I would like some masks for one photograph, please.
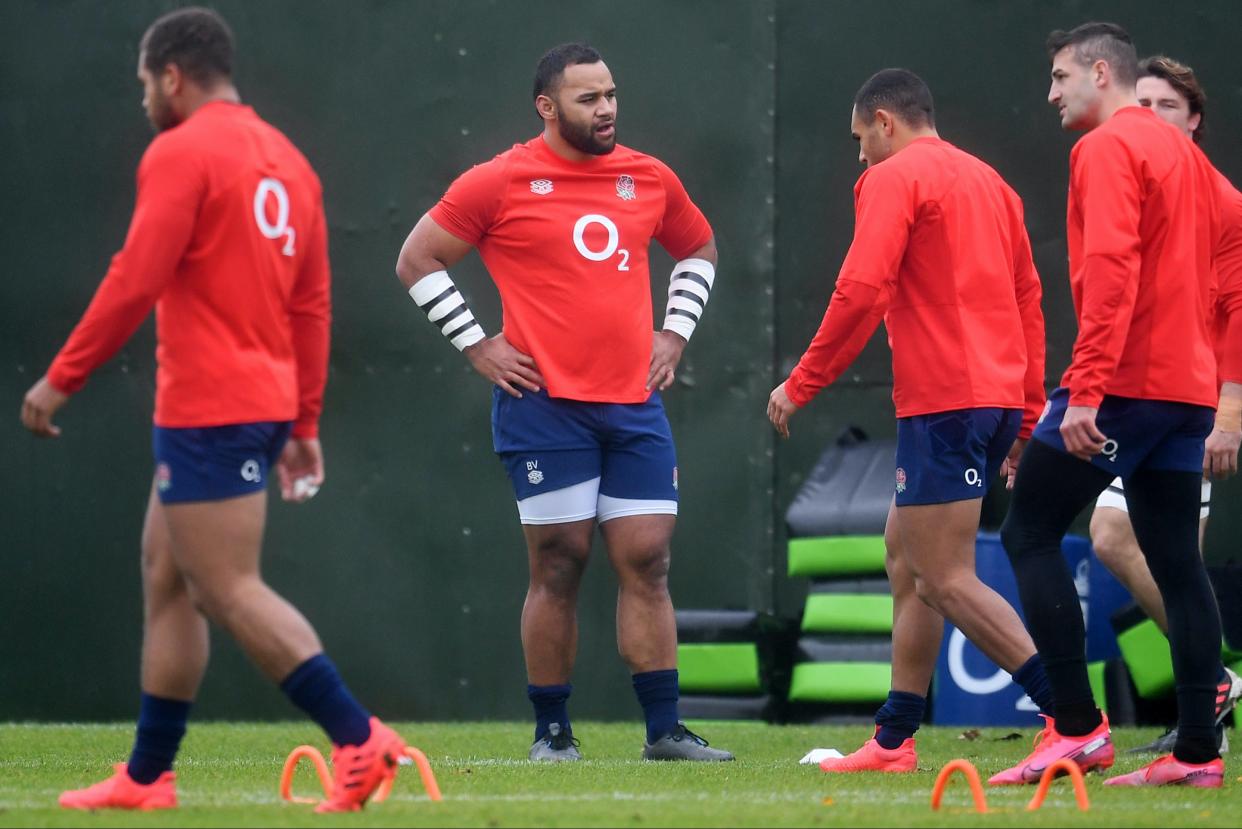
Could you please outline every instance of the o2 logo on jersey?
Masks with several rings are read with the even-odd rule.
[[[284,237],[285,243],[280,251],[283,255],[291,257],[295,255],[296,232],[289,224],[290,202],[286,188],[278,178],[266,177],[260,181],[255,193],[253,203],[254,216],[259,230],[266,238],[275,240]],[[269,221],[267,208],[269,197],[274,197],[276,204],[276,222]]]
[[[573,241],[579,253],[589,261],[602,262],[616,255],[620,260],[617,266],[617,271],[629,271],[629,250],[619,247],[619,231],[615,223],[606,216],[599,214],[587,214],[578,219],[573,229]],[[593,225],[599,225],[607,232],[607,241],[603,248],[595,251],[585,242],[586,230]]]

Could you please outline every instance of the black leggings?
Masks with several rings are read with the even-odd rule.
[[[1061,553],[1061,540],[1073,521],[1112,481],[1112,474],[1033,439],[1022,456],[1011,505],[1000,534],[1014,570],[1029,632],[1038,650],[1054,693],[1057,731],[1070,736],[1088,733],[1100,722],[1086,671],[1084,626],[1072,575]],[[1137,539],[1165,603],[1179,706],[1179,735],[1174,754],[1183,762],[1205,762],[1218,756],[1215,728],[1215,697],[1222,631],[1215,600],[1198,548],[1198,520],[1201,496],[1201,476],[1197,473],[1139,469],[1124,481],[1131,522]]]

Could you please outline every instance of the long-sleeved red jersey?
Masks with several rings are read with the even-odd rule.
[[[137,175],[137,200],[127,237],[87,310],[47,372],[52,385],[72,394],[123,345],[155,306],[157,326],[157,384],[154,422],[161,427],[193,427],[269,421],[294,421],[295,436],[315,437],[327,372],[330,314],[330,280],[321,186],[309,163],[285,136],[243,105],[212,101],[181,124],[158,135],[144,154]]]
[[[1071,362],[1062,379],[1071,405],[1098,407],[1105,394],[1130,398],[1172,401],[1215,407],[1217,400],[1216,364],[1209,329],[1215,282],[1214,257],[1220,236],[1219,187],[1214,169],[1194,143],[1150,111],[1136,106],[1121,109],[1078,141],[1071,153],[1067,224],[1071,289],[1079,327]]]
[[[786,393],[797,406],[805,405],[823,388],[833,382],[856,357],[883,316],[893,357],[893,397],[898,418],[968,408],[1023,408],[1022,436],[1029,436],[1044,405],[1044,325],[1040,307],[1041,287],[1033,262],[1020,199],[990,166],[938,137],[919,138],[894,155],[864,172],[855,187],[856,228],[820,329],[786,383]]]
[[[1223,174],[1216,172],[1220,192],[1222,225],[1215,260],[1218,284],[1218,291],[1214,309],[1213,339],[1218,367],[1218,378],[1220,382],[1242,383],[1242,195]]]

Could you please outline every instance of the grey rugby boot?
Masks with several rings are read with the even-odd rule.
[[[670,733],[659,739],[653,744],[644,744],[643,759],[654,761],[703,761],[710,762],[731,761],[735,759],[733,754],[727,751],[710,748],[708,742],[687,729],[683,722],[678,722],[677,727]]]
[[[1216,713],[1216,725],[1218,740],[1218,750],[1221,755],[1229,752],[1229,742],[1223,723],[1226,716],[1235,709],[1242,697],[1242,678],[1232,670],[1225,667],[1226,680],[1217,686]],[[1151,743],[1130,750],[1130,753],[1146,753],[1167,754],[1172,752],[1178,738],[1178,729],[1174,727]]]
[[[528,757],[532,761],[550,762],[573,761],[581,760],[582,756],[578,750],[579,741],[573,737],[571,732],[563,731],[559,723],[554,723],[549,726],[548,731],[531,746]]]

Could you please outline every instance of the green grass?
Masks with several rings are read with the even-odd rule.
[[[59,811],[55,800],[61,789],[86,785],[109,774],[109,764],[127,756],[133,725],[0,725],[0,826],[712,826],[1206,826],[1237,826],[1242,812],[1242,782],[1237,761],[1228,760],[1223,790],[1106,790],[1097,774],[1087,778],[1092,809],[1078,813],[1067,781],[1056,783],[1040,813],[1024,812],[1034,787],[989,789],[990,815],[975,815],[961,777],[949,786],[942,811],[931,812],[928,798],[937,772],[950,758],[967,757],[986,776],[1024,757],[1034,730],[1024,730],[1020,739],[1004,740],[1010,729],[985,729],[973,742],[958,738],[961,728],[925,728],[919,735],[920,768],[916,774],[830,776],[796,762],[811,747],[835,747],[849,752],[870,735],[868,726],[771,726],[755,723],[690,723],[716,745],[733,750],[741,758],[735,763],[709,765],[644,763],[638,759],[643,731],[637,723],[575,723],[586,760],[580,763],[535,766],[523,760],[531,735],[526,723],[394,723],[406,739],[429,754],[445,797],[441,803],[428,802],[413,768],[403,768],[389,800],[353,815],[315,816],[309,807],[281,802],[278,792],[279,771],[288,752],[301,742],[324,746],[324,738],[309,724],[199,723],[191,727],[178,764],[180,808],[177,812],[89,814]],[[1120,752],[1156,737],[1157,729],[1115,729],[1119,772],[1134,769],[1144,760]],[[317,783],[306,762],[295,783],[296,794],[316,794]]]

